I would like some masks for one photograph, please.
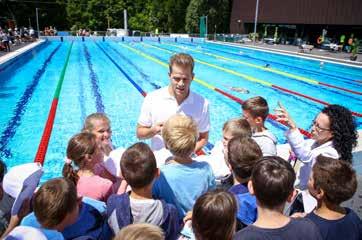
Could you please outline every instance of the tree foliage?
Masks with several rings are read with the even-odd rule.
[[[156,28],[160,32],[169,32],[180,33],[185,32],[194,33],[198,32],[200,16],[208,15],[208,26],[209,32],[213,32],[216,28],[218,32],[228,32],[231,7],[231,0],[53,0],[35,0],[31,1],[15,0],[0,0],[0,7],[2,10],[3,19],[15,19],[17,24],[21,26],[28,26],[29,18],[34,28],[35,24],[35,8],[39,8],[40,29],[51,25],[56,27],[61,30],[66,30],[84,28],[92,30],[101,30],[105,31],[108,27],[115,28],[123,28],[123,10],[126,9],[128,17],[128,28],[148,32],[154,32]]]

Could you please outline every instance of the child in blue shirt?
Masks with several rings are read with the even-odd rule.
[[[313,168],[308,184],[308,189],[312,196],[317,199],[318,204],[314,211],[307,215],[307,218],[313,221],[319,228],[323,239],[333,240],[342,239],[357,240],[362,238],[362,221],[353,210],[339,206],[342,202],[346,201],[352,197],[356,191],[357,186],[356,173],[348,162],[319,155]]]
[[[237,217],[238,223],[237,230],[239,230],[246,226],[254,223],[257,217],[257,213],[256,198],[250,194],[247,185],[251,175],[251,173],[256,162],[260,160],[262,156],[262,152],[259,146],[253,139],[246,137],[237,137],[230,140],[228,144],[227,159],[228,164],[232,173],[234,181],[234,185],[229,189],[229,192],[233,193],[237,200],[238,204],[238,208]]]
[[[187,212],[191,210],[197,198],[204,193],[211,189],[215,188],[215,178],[209,164],[205,162],[200,162],[194,161],[191,157],[196,145],[198,137],[197,124],[189,117],[178,114],[169,118],[164,125],[162,131],[162,136],[164,140],[166,148],[173,154],[172,158],[166,162],[166,164],[160,167],[161,171],[160,177],[156,181],[153,187],[153,196],[159,199],[163,199],[167,202],[175,205],[179,212],[179,217],[183,218]]]

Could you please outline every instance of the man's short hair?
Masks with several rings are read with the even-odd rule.
[[[77,191],[75,186],[73,182],[67,179],[63,178],[57,178],[49,180],[43,184],[35,194],[33,204],[34,213],[38,221],[41,225],[43,227],[52,229],[63,221],[69,213],[72,213],[77,206]]]
[[[330,203],[339,205],[341,203],[353,197],[354,193],[356,192],[357,186],[356,172],[348,162],[327,157],[319,155],[312,169],[313,178],[314,182],[314,188],[323,190],[325,195],[325,200]]]
[[[259,96],[258,96],[247,99],[242,105],[242,109],[245,110],[249,111],[251,115],[255,118],[257,117],[261,117],[263,120],[264,121],[267,117],[269,113],[269,109],[267,101],[263,97]]]
[[[231,119],[224,123],[223,127],[223,131],[226,132],[230,133],[233,137],[251,137],[252,135],[252,133],[250,125],[246,119],[242,118],[233,118],[235,119]]]
[[[162,136],[164,140],[166,148],[175,156],[184,157],[189,157],[194,150],[198,139],[198,134],[197,125],[194,120],[190,117],[179,114],[170,117],[165,123],[162,129]]]
[[[257,161],[259,161],[262,157],[262,152],[259,146],[253,139],[246,137],[235,137],[230,140],[228,144],[228,155],[227,160],[230,165],[232,169],[233,174],[239,179],[246,179],[250,178],[253,169]]]
[[[270,156],[264,157],[254,166],[252,173],[251,180],[255,195],[261,207],[269,209],[275,209],[281,206],[285,203],[292,192],[293,192],[295,179],[296,178],[295,173],[293,169],[289,163],[283,159],[277,156]]]
[[[186,68],[186,67],[191,69],[192,74],[193,73],[194,65],[194,61],[192,56],[188,54],[184,53],[179,53],[172,56],[169,61],[169,73],[172,73],[172,66],[175,65],[182,66]]]
[[[122,174],[125,179],[129,185],[133,188],[141,188],[146,186],[150,184],[154,180],[156,171],[157,171],[157,166],[155,157],[152,151],[148,145],[139,141],[138,143],[134,144],[127,149],[122,155],[120,165]]]

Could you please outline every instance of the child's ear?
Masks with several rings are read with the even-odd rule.
[[[315,194],[312,196],[318,200],[320,200],[324,198],[325,194],[323,189],[319,188],[317,190],[316,188]]]
[[[254,188],[253,190],[253,185],[251,180],[249,180],[248,183],[248,189],[251,195],[255,195]]]
[[[298,192],[295,188],[290,194],[287,199],[287,203],[288,201],[289,203],[293,201],[296,197],[298,194]]]

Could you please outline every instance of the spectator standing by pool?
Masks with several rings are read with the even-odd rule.
[[[137,137],[140,139],[146,139],[151,138],[151,146],[153,150],[158,150],[164,147],[164,142],[160,134],[164,123],[168,118],[175,114],[180,114],[189,116],[193,118],[197,124],[199,135],[195,149],[196,151],[202,148],[208,141],[208,134],[210,125],[209,120],[209,102],[201,96],[191,91],[190,88],[194,75],[193,71],[194,63],[192,56],[183,53],[179,53],[171,57],[169,65],[169,74],[170,82],[169,86],[157,90],[151,93],[146,96],[142,106],[140,116],[138,120],[137,131]]]

